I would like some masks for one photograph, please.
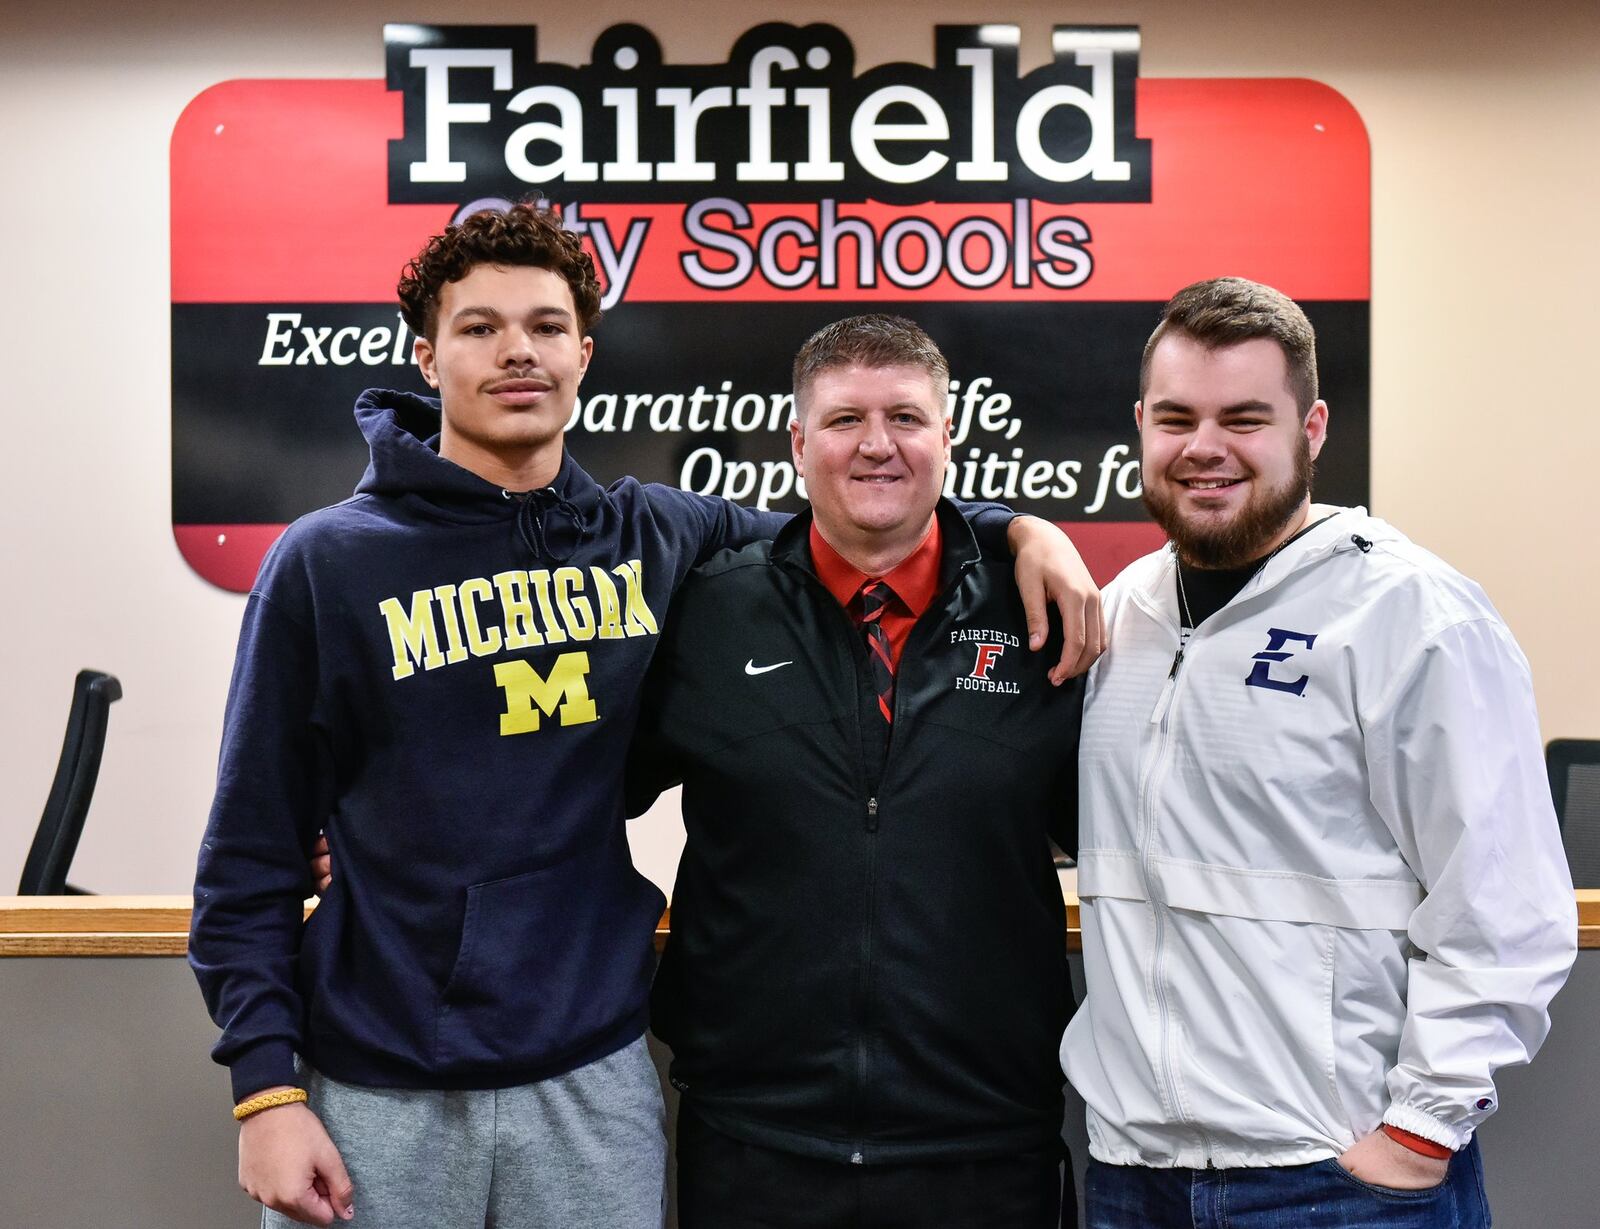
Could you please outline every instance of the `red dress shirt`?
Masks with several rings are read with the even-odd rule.
[[[880,617],[880,623],[889,638],[892,659],[896,669],[912,626],[931,603],[937,592],[942,554],[942,534],[936,517],[929,532],[915,550],[893,569],[881,577],[895,595]],[[836,600],[857,620],[860,613],[857,595],[862,585],[873,578],[852,565],[827,543],[812,522],[809,539],[815,573]]]

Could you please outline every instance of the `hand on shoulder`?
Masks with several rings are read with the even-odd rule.
[[[1072,540],[1053,523],[1031,516],[1017,516],[1011,521],[1007,537],[1015,558],[1015,580],[1024,604],[1031,651],[1037,651],[1044,646],[1049,630],[1049,607],[1055,605],[1062,623],[1063,646],[1060,658],[1049,670],[1050,681],[1056,685],[1087,671],[1105,649],[1106,637],[1100,593]]]

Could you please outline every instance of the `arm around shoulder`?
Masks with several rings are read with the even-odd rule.
[[[773,538],[791,518],[791,514],[749,508],[720,497],[701,495],[668,485],[652,483],[643,488],[657,514],[687,526],[695,536],[696,544],[691,563],[701,563],[723,549],[739,549],[752,543]]]
[[[1049,609],[1054,605],[1062,624],[1063,646],[1059,660],[1050,667],[1050,681],[1058,686],[1069,678],[1085,673],[1106,648],[1106,633],[1100,592],[1071,539],[1057,526],[1034,516],[1017,516],[1008,525],[1007,540],[1015,559],[1016,584],[1024,604],[1031,651],[1042,649],[1049,633]]]

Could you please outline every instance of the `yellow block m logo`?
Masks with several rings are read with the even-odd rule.
[[[534,732],[540,728],[540,712],[549,717],[558,715],[561,726],[589,723],[598,720],[597,710],[587,691],[586,675],[589,669],[589,659],[585,651],[563,653],[554,663],[546,679],[525,660],[498,662],[494,667],[495,682],[506,692],[506,710],[500,717],[500,734],[505,736]]]

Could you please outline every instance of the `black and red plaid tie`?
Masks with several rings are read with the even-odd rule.
[[[861,607],[860,622],[868,650],[870,672],[880,711],[886,723],[892,723],[895,669],[889,638],[881,623],[881,617],[888,604],[894,597],[893,591],[883,580],[870,580],[860,589]]]

